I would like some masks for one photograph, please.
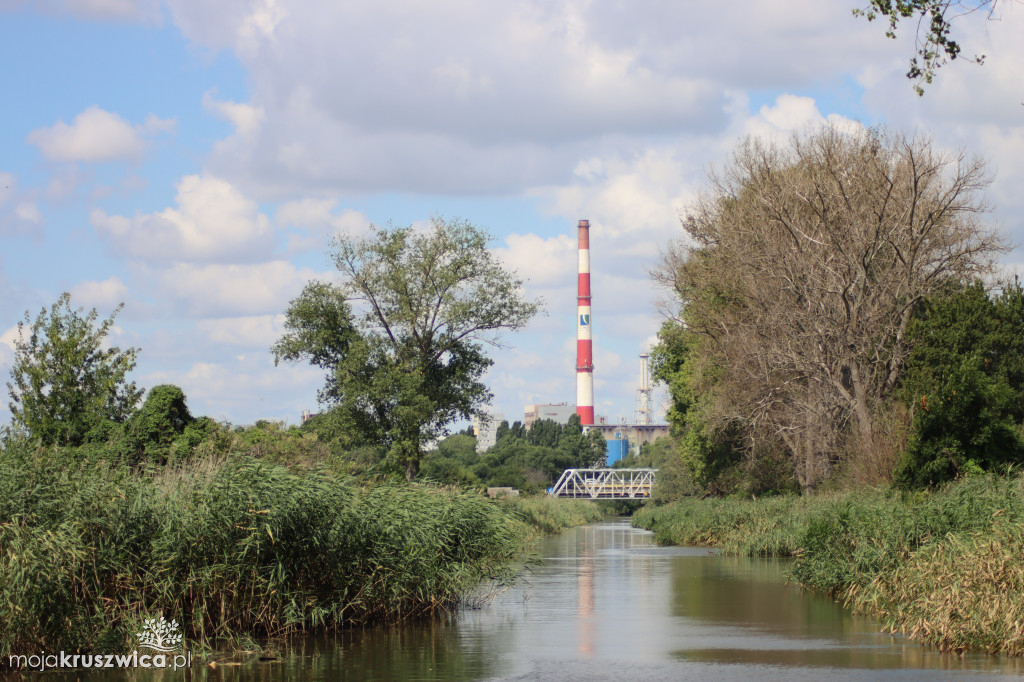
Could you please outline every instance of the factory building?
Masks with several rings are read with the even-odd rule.
[[[553,421],[561,425],[567,424],[570,416],[576,413],[576,406],[568,404],[563,402],[555,404],[540,404],[528,405],[524,407],[524,424],[527,429],[531,428],[534,422],[543,419]]]
[[[638,452],[641,446],[669,434],[669,425],[649,424],[596,424],[586,427],[587,431],[596,430],[602,433],[608,443],[608,466],[634,452]]]

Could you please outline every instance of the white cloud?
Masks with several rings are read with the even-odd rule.
[[[531,289],[540,287],[563,286],[576,282],[577,252],[577,241],[572,237],[565,234],[547,238],[534,234],[510,234],[505,239],[507,246],[492,249],[505,266],[516,271],[518,277],[527,282]]]
[[[0,345],[4,345],[13,352],[15,345],[19,338],[19,329],[17,325],[14,325],[6,330],[3,334],[0,334]]]
[[[96,20],[116,20],[137,22],[147,24],[159,24],[163,18],[159,0],[32,0],[31,5],[32,9],[49,14],[69,14],[78,18]],[[0,11],[9,8],[18,8],[29,4],[28,0],[4,0],[0,5]]]
[[[0,236],[11,236],[19,234],[39,234],[42,228],[43,216],[36,201],[37,192],[21,190],[18,185],[18,179],[15,174],[7,172],[0,172]]]
[[[29,133],[25,141],[38,147],[45,158],[52,161],[67,162],[98,162],[120,160],[138,160],[144,153],[147,137],[173,130],[174,122],[150,115],[144,124],[134,126],[118,115],[93,105],[77,115],[70,125],[60,121],[50,128],[39,128]]]
[[[323,275],[307,268],[298,268],[286,261],[273,261],[251,265],[200,265],[179,263],[157,275],[161,289],[177,302],[178,307],[191,318],[253,316],[257,315],[280,314],[308,281]]]
[[[362,236],[368,234],[371,222],[365,214],[351,209],[337,211],[339,200],[332,199],[304,198],[287,202],[280,206],[276,212],[274,220],[279,227],[291,229],[288,239],[288,252],[292,254],[312,250],[321,251],[325,249],[333,235],[343,233],[353,236]]]
[[[216,146],[208,166],[259,197],[287,198],[301,191],[393,191],[491,193],[561,182],[580,161],[601,150],[629,154],[640,145],[676,135],[715,135],[728,126],[737,93],[747,88],[806,87],[862,67],[864,50],[893,51],[874,26],[851,18],[847,8],[806,0],[794,0],[783,9],[748,3],[732,6],[618,5],[567,0],[472,4],[448,0],[383,4],[224,0],[215,4],[168,0],[175,22],[187,37],[211,49],[233,49],[249,71],[252,96],[248,102],[218,102],[209,94],[204,100],[210,111],[233,122],[236,133]]]
[[[190,410],[194,415],[207,415],[244,424],[263,418],[298,423],[303,409],[315,409],[315,392],[323,382],[323,370],[302,365],[274,367],[269,351],[233,357],[218,357],[208,360],[194,361],[179,369],[154,371],[142,375],[141,380],[146,386],[168,383],[180,386],[185,393]]]
[[[0,172],[0,206],[11,200],[15,195],[17,187],[17,179],[14,174],[7,172]]]
[[[749,119],[744,126],[745,134],[762,139],[783,142],[789,138],[792,133],[826,123],[839,130],[851,133],[864,129],[861,124],[849,118],[833,113],[826,117],[822,115],[815,100],[811,97],[799,96],[784,93],[778,96],[772,105],[765,104],[760,109],[757,115]]]
[[[263,315],[199,320],[196,325],[199,332],[212,342],[240,348],[258,348],[266,351],[284,332],[285,315]]]
[[[22,220],[29,223],[36,224],[40,223],[42,219],[42,215],[36,204],[32,202],[25,201],[18,204],[14,211],[16,216]]]
[[[131,218],[108,214],[99,209],[94,210],[89,219],[98,234],[106,240],[116,252],[148,262],[250,262],[266,259],[272,252],[276,243],[270,219],[259,211],[257,205],[225,180],[207,175],[190,175],[182,178],[177,186],[176,207],[154,213],[137,215]]]
[[[319,231],[342,232],[359,234],[368,232],[370,221],[363,213],[349,209],[337,213],[338,199],[324,199],[306,198],[285,203],[276,212],[275,221],[278,225],[307,228],[312,228]]]
[[[241,136],[251,136],[257,132],[265,119],[265,109],[261,106],[254,106],[243,103],[213,99],[216,91],[212,90],[205,93],[202,101],[204,108],[219,117],[227,121],[233,125],[237,134]]]
[[[72,297],[76,304],[89,308],[106,309],[112,309],[129,299],[129,290],[119,277],[113,276],[101,281],[85,281],[77,284],[71,288]]]

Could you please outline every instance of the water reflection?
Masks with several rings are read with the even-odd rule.
[[[983,656],[945,656],[902,638],[882,634],[872,619],[852,616],[831,601],[785,583],[785,561],[724,557],[700,548],[660,548],[653,545],[651,534],[630,528],[624,519],[573,530],[544,542],[538,551],[544,562],[525,571],[523,583],[479,608],[465,610],[449,618],[397,628],[353,631],[298,641],[278,660],[263,663],[253,658],[222,662],[215,668],[197,664],[185,674],[47,675],[46,679],[218,680],[424,680],[549,679],[553,680],[712,679],[848,680],[953,678],[1016,679],[1024,670],[1017,660]]]

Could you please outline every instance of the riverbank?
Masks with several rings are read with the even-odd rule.
[[[929,493],[902,494],[881,490],[757,499],[687,499],[661,507],[645,507],[633,516],[634,525],[652,530],[660,544],[709,545],[740,556],[795,556],[791,577],[802,585],[828,594],[855,611],[879,617],[887,631],[904,633],[948,653],[975,650],[1017,656],[1024,651],[1024,478],[970,477]]]
[[[397,622],[456,606],[482,580],[512,578],[512,562],[540,532],[594,519],[575,505],[563,507],[546,500],[493,501],[476,492],[406,483],[368,483],[326,467],[282,465],[250,456],[207,456],[180,466],[142,471],[123,466],[83,461],[74,450],[13,448],[3,450],[0,460],[0,662],[12,654],[43,651],[119,652],[131,647],[148,618],[165,617],[180,623],[185,640],[196,649],[338,627]]]

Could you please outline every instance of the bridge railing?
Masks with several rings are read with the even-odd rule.
[[[555,497],[585,498],[594,499],[643,499],[649,497],[655,481],[656,469],[643,468],[627,469],[567,469],[553,487],[548,490],[548,494]]]

